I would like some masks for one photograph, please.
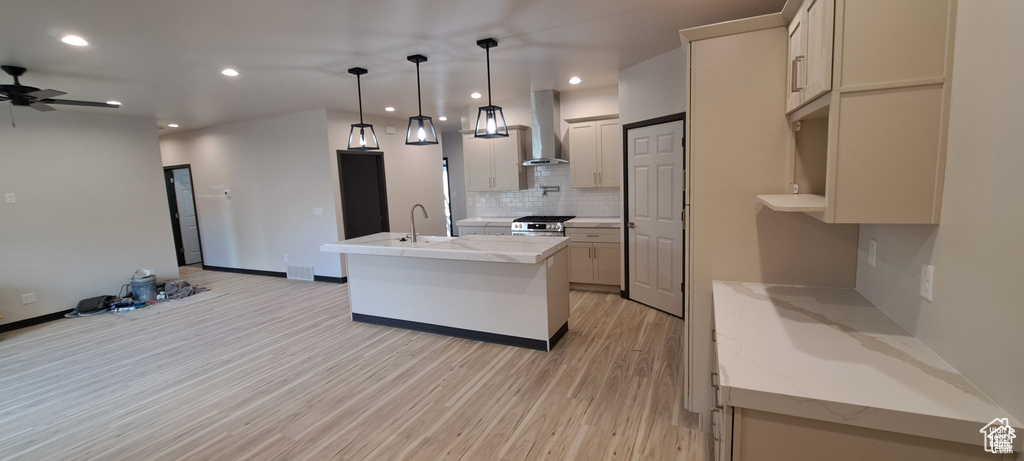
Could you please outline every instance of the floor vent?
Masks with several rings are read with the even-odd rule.
[[[299,266],[287,266],[287,278],[296,280],[313,281],[314,279],[313,271],[313,267]]]

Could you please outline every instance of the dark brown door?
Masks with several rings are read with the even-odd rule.
[[[345,238],[349,239],[381,232],[389,232],[389,227],[383,152],[366,152],[338,151],[342,202],[342,208]]]

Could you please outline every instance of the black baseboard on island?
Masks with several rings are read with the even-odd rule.
[[[359,322],[431,333],[479,341],[543,351],[548,351],[547,342],[540,340],[458,328],[405,320],[395,319],[356,313],[352,313],[352,320]],[[557,343],[568,331],[568,322],[565,322],[549,340],[552,350]]]

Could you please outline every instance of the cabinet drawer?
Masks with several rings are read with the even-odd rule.
[[[620,230],[613,228],[567,228],[566,233],[572,242],[616,243],[620,243]]]
[[[481,235],[485,234],[485,226],[458,226],[459,236],[472,235]]]

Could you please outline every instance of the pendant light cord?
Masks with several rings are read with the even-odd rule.
[[[485,48],[487,59],[487,69],[488,91],[488,106],[492,106],[491,95],[491,76],[489,60],[489,52],[490,44]]]
[[[420,72],[419,68],[420,64],[417,60],[416,64],[417,74],[417,90],[418,100],[419,116],[422,117],[422,106],[421,95],[420,76]]]
[[[361,90],[360,75],[357,75],[357,87],[359,106],[360,120],[360,124],[364,124],[363,117],[362,105],[361,96]]]

